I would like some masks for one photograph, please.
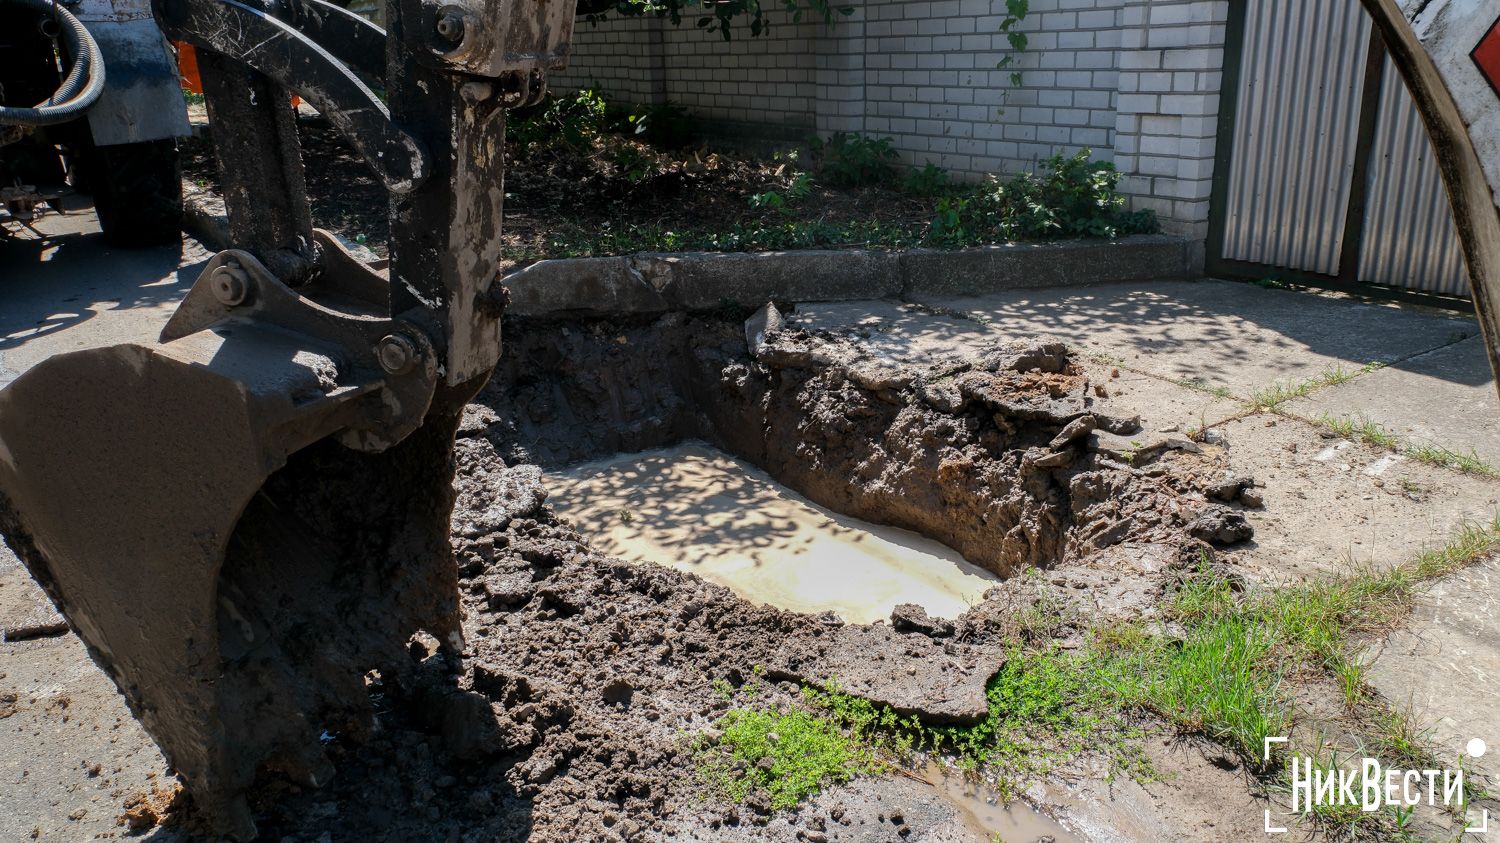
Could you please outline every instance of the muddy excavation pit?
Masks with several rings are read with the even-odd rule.
[[[510,319],[501,367],[464,415],[457,445],[453,539],[465,616],[463,661],[447,659],[433,641],[413,641],[410,654],[431,682],[407,688],[367,676],[377,717],[367,735],[325,734],[338,775],[320,791],[304,791],[268,777],[253,802],[263,840],[986,840],[986,828],[915,774],[854,779],[789,810],[772,812],[763,793],[730,805],[696,773],[691,742],[733,705],[719,688],[758,684],[757,705],[797,704],[800,686],[835,679],[841,689],[935,724],[975,724],[986,714],[985,684],[1002,663],[1018,614],[1046,587],[1088,618],[1149,615],[1166,589],[1220,546],[1251,538],[1236,498],[1250,483],[1224,476],[1215,448],[1111,414],[1105,384],[1091,383],[1064,345],[1021,340],[973,349],[964,359],[897,360],[877,354],[861,332],[813,333],[797,327],[796,316],[762,309],[622,319]],[[684,502],[673,530],[647,535],[667,515],[655,507],[683,497],[684,482],[713,503],[711,516]],[[899,557],[866,594],[850,578],[867,559]],[[629,497],[640,487],[675,476],[653,500]],[[785,588],[776,596],[778,578],[806,574],[810,589]],[[714,565],[705,557],[733,552],[752,561]],[[926,570],[938,581],[924,591],[911,585]],[[812,527],[783,506],[818,513]],[[672,566],[642,559],[669,552]],[[568,497],[548,501],[549,484]]]

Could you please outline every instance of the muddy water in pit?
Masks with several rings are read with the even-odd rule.
[[[1025,842],[1050,839],[1056,843],[1084,843],[1081,838],[1070,833],[1054,820],[1032,809],[1023,800],[1015,800],[1007,805],[987,788],[968,779],[963,773],[952,768],[929,762],[920,772],[923,779],[933,786],[942,798],[957,809],[966,827],[986,840],[1016,841]]]
[[[976,602],[995,581],[995,576],[970,564],[948,547],[905,530],[871,524],[830,511],[783,487],[758,468],[704,444],[694,443],[663,450],[623,455],[548,473],[549,501],[562,516],[574,522],[601,551],[626,559],[661,563],[727,586],[748,600],[801,612],[833,611],[846,621],[864,624],[888,617],[898,603],[917,603],[934,617],[955,618]]]

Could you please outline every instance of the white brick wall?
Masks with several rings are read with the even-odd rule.
[[[1114,161],[1124,175],[1121,186],[1136,208],[1154,208],[1167,230],[1200,238],[1205,235],[1228,0],[1034,0],[1023,27],[1031,41],[1017,60],[1023,84],[1012,87],[1009,69],[996,68],[1008,47],[1000,28],[1005,0],[863,0],[852,16],[792,24],[783,11],[768,11],[770,34],[751,39],[742,26],[731,43],[693,27],[689,17],[680,28],[655,19],[612,19],[595,27],[579,22],[571,68],[553,78],[553,88],[566,90],[597,82],[611,97],[640,103],[671,101],[734,132],[753,128],[779,138],[844,130],[893,139],[905,162],[918,166],[930,161],[968,178],[1033,168],[1037,159],[1090,146],[1098,158]]]

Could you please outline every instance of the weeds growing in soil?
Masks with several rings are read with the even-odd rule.
[[[1143,781],[1152,777],[1151,764],[1137,747],[1142,733],[1126,719],[1124,688],[1130,679],[1119,672],[1123,664],[1095,653],[1066,651],[1050,643],[1039,649],[1014,648],[987,686],[988,716],[978,726],[932,728],[922,735],[922,747],[954,757],[960,767],[993,775],[1003,796],[1010,798],[1022,783],[1043,774],[1060,763],[1085,751],[1104,753],[1113,767]]]
[[[1338,385],[1349,381],[1361,375],[1383,368],[1385,364],[1380,362],[1372,362],[1353,370],[1348,370],[1339,365],[1300,382],[1277,382],[1252,394],[1247,404],[1250,409],[1258,411],[1274,410],[1288,401],[1306,396],[1321,388]]]
[[[1064,606],[1043,588],[1031,611],[1017,613],[1013,647],[987,687],[989,714],[973,727],[930,727],[829,686],[803,689],[803,707],[782,709],[756,708],[753,692],[717,724],[717,738],[699,737],[693,748],[702,774],[724,794],[739,801],[764,788],[773,807],[791,806],[826,785],[888,768],[918,749],[951,756],[959,766],[996,778],[1003,796],[1081,752],[1104,753],[1115,770],[1146,781],[1154,772],[1141,746],[1140,714],[1153,715],[1184,731],[1202,734],[1232,749],[1273,787],[1284,787],[1275,764],[1261,765],[1265,737],[1291,735],[1295,705],[1291,688],[1296,683],[1331,681],[1339,688],[1372,753],[1414,767],[1436,765],[1412,716],[1385,705],[1367,685],[1359,647],[1404,619],[1419,587],[1500,549],[1500,519],[1466,526],[1446,545],[1392,568],[1359,570],[1338,578],[1273,588],[1249,588],[1203,563],[1162,605],[1162,623],[1129,622],[1091,630],[1083,647],[1064,650],[1053,638],[1066,619]],[[1409,819],[1394,815],[1356,816],[1330,806],[1313,818],[1322,827],[1359,840],[1367,826],[1397,833]],[[1322,740],[1298,749],[1332,765],[1339,761]]]
[[[1500,470],[1479,458],[1477,454],[1471,450],[1468,454],[1459,453],[1442,447],[1430,445],[1418,445],[1408,447],[1402,451],[1414,459],[1431,464],[1456,470],[1467,473],[1500,478]]]
[[[1290,701],[1282,686],[1288,680],[1323,675],[1334,678],[1349,704],[1369,698],[1363,665],[1354,649],[1364,640],[1388,630],[1404,617],[1420,584],[1452,573],[1500,546],[1500,521],[1465,527],[1449,544],[1388,570],[1363,570],[1341,577],[1272,589],[1239,591],[1234,581],[1204,570],[1182,585],[1168,607],[1169,615],[1187,630],[1180,644],[1156,635],[1132,646],[1114,648],[1120,657],[1136,661],[1138,667],[1129,674],[1145,677],[1139,703],[1178,724],[1226,742],[1254,764],[1260,759],[1264,736],[1288,734]]]
[[[1091,160],[1091,151],[1086,149],[1068,157],[1059,153],[1039,163],[1039,173],[1023,173],[1005,182],[992,178],[970,190],[938,199],[928,237],[934,244],[963,246],[979,243],[1074,237],[1115,237],[1156,231],[1159,225],[1151,211],[1127,212],[1125,198],[1115,190],[1121,175],[1110,162]]]
[[[1399,437],[1366,417],[1337,417],[1324,413],[1311,421],[1347,439],[1392,450],[1421,462],[1466,473],[1491,477],[1500,477],[1500,469],[1487,463],[1471,450],[1467,455],[1434,445],[1405,445]]]
[[[767,792],[771,809],[790,808],[829,785],[845,782],[857,774],[878,772],[883,764],[872,747],[826,714],[799,708],[780,710],[744,706],[732,709],[716,724],[721,734],[715,742],[700,742],[695,753],[700,772],[708,782],[733,802],[743,802],[759,789]]]
[[[1129,212],[1115,187],[1120,176],[1108,162],[1091,161],[1088,152],[1042,161],[1037,173],[963,184],[936,163],[899,173],[892,139],[843,134],[811,143],[813,154],[799,156],[794,149],[766,157],[736,155],[706,146],[693,118],[678,106],[622,107],[595,88],[548,97],[539,105],[512,112],[508,120],[506,222],[502,259],[514,261],[681,250],[752,251],[812,248],[905,249],[920,245],[949,248],[1064,237],[1113,237],[1158,230],[1153,214]],[[316,225],[346,234],[368,226],[372,248],[380,255],[385,250],[384,193],[340,134],[319,120],[299,121],[304,151],[318,166],[309,168],[309,190]],[[184,142],[186,175],[215,185],[218,177],[207,142]]]
[[[1399,439],[1394,435],[1367,417],[1351,418],[1338,418],[1324,412],[1315,421],[1343,438],[1393,450],[1399,450]]]
[[[832,186],[850,188],[865,187],[881,183],[895,176],[898,157],[891,138],[869,138],[855,133],[835,132],[825,141],[815,138],[812,142],[813,153],[818,162],[818,177]]]

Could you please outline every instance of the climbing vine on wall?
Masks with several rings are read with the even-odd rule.
[[[1006,14],[1000,25],[1000,29],[1007,37],[1008,47],[996,67],[1000,69],[1010,68],[1010,81],[1012,86],[1019,86],[1022,81],[1022,73],[1015,63],[1020,54],[1026,50],[1029,44],[1028,35],[1018,29],[1029,13],[1029,0],[1005,0]]]

